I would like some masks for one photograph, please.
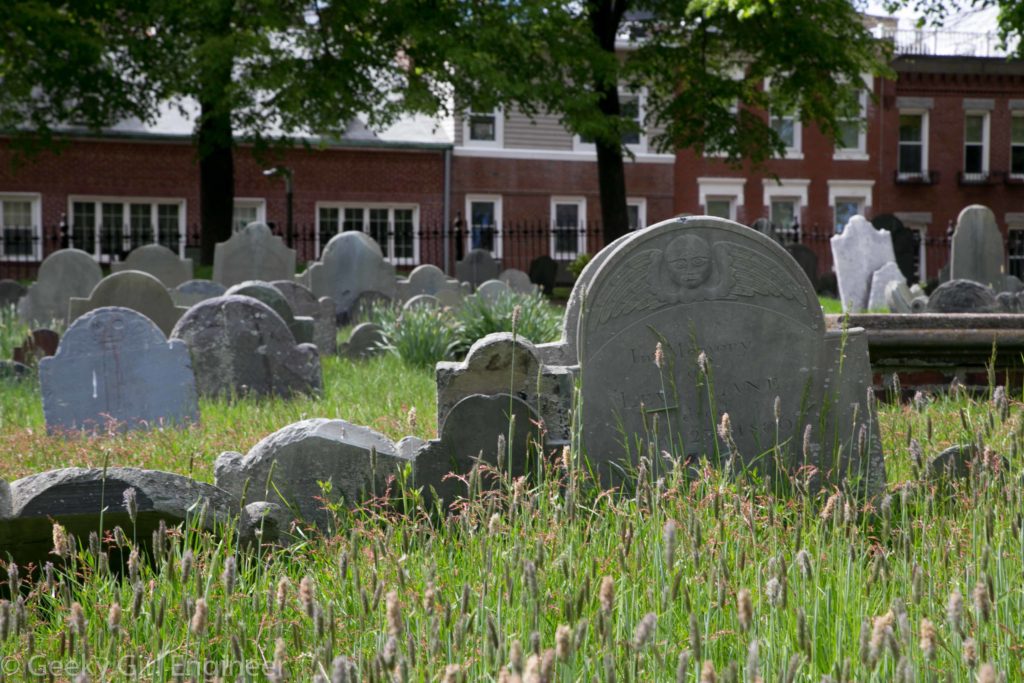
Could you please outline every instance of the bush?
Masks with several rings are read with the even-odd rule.
[[[516,334],[536,344],[555,341],[559,338],[561,330],[561,318],[558,311],[550,306],[546,299],[540,293],[524,294],[511,292],[500,297],[492,303],[475,296],[467,297],[457,315],[460,329],[459,335],[461,340],[460,351],[465,351],[477,340],[491,333],[513,331],[512,319],[514,310],[518,306],[520,310],[515,330]]]
[[[568,271],[572,274],[574,280],[578,279],[584,268],[588,265],[592,258],[591,254],[584,253],[577,256],[567,267]]]
[[[407,364],[417,367],[432,368],[438,361],[451,359],[458,344],[458,325],[449,311],[436,309],[429,306],[417,306],[405,311],[395,307],[375,307],[374,312],[375,322],[381,325],[386,342],[385,349],[401,358]]]

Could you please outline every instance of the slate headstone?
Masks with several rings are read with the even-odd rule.
[[[509,296],[512,293],[509,287],[504,281],[496,280],[489,280],[480,284],[475,295],[482,300],[492,305],[498,302],[501,298]]]
[[[497,279],[501,271],[500,262],[494,258],[490,251],[483,249],[471,249],[464,258],[456,263],[456,278],[461,282],[468,282],[475,288],[487,280]]]
[[[886,287],[892,282],[903,282],[905,287],[906,279],[899,267],[895,262],[889,262],[874,272],[871,276],[868,304],[868,310],[881,310],[887,306],[886,295]]]
[[[311,344],[296,344],[293,335],[279,315],[264,303],[247,296],[228,295],[197,303],[179,321],[172,332],[172,338],[184,340],[192,357],[198,391],[203,396],[254,394],[287,396],[319,393],[322,387],[321,367],[317,348]]]
[[[29,366],[36,366],[41,358],[55,355],[61,336],[53,330],[45,329],[38,329],[32,331],[22,344],[14,349],[12,356],[13,360]]]
[[[442,307],[442,305],[438,297],[428,294],[419,294],[412,297],[405,302],[402,307],[403,311],[418,307],[428,307],[438,309]]]
[[[226,287],[218,282],[207,280],[190,280],[175,287],[171,292],[172,299],[177,306],[189,307],[204,300],[224,295]]]
[[[0,279],[0,309],[11,307],[16,307],[19,301],[27,293],[27,288],[15,280],[5,279]]]
[[[553,294],[553,289],[556,283],[558,270],[558,264],[549,255],[542,255],[533,259],[530,263],[528,272],[531,282],[540,286],[545,295],[550,296]]]
[[[263,302],[275,311],[284,320],[297,343],[313,343],[314,325],[313,320],[308,317],[296,317],[287,299],[276,287],[267,282],[259,281],[247,281],[228,288],[226,295],[239,295],[251,297]]]
[[[295,315],[313,318],[314,323],[313,342],[317,347],[322,357],[326,355],[335,355],[337,351],[337,327],[335,306],[333,300],[329,297],[322,297],[318,298],[306,287],[294,281],[281,280],[270,283],[285,296]]]
[[[537,291],[537,287],[531,282],[529,276],[522,271],[515,269],[505,269],[500,275],[498,279],[506,284],[510,290],[518,293],[531,294]]]
[[[92,256],[83,251],[75,249],[63,249],[50,254],[40,265],[36,282],[32,284],[18,306],[19,317],[30,327],[44,327],[55,321],[68,322],[68,304],[71,297],[87,297],[102,278],[102,271]]]
[[[831,237],[830,240],[840,297],[844,312],[860,312],[867,309],[872,274],[888,262],[895,262],[895,256],[889,232],[876,230],[863,216],[855,215],[850,220],[841,234]]]
[[[180,257],[167,247],[159,244],[148,244],[132,250],[123,262],[111,264],[111,272],[118,272],[132,270],[146,272],[161,281],[166,288],[172,289],[193,278],[193,264],[191,259]]]
[[[365,322],[359,324],[354,327],[347,342],[343,343],[339,349],[339,355],[352,360],[361,360],[384,353],[382,346],[386,340],[381,326],[374,323]]]
[[[178,340],[168,341],[158,327],[146,316],[128,308],[106,307],[85,314],[72,323],[61,340],[56,355],[40,360],[39,372],[44,414],[48,431],[58,433],[80,430],[91,431],[149,429],[171,424],[180,425],[198,422],[199,416],[195,381],[187,348]]]
[[[996,313],[1002,310],[995,293],[992,289],[982,284],[968,280],[952,280],[942,284],[928,297],[926,311],[930,313]]]
[[[970,280],[997,289],[1001,288],[1005,263],[1004,238],[997,225],[995,216],[991,209],[981,205],[971,205],[962,210],[958,217],[956,229],[952,238],[950,276],[951,280]]]
[[[377,242],[367,234],[357,231],[347,231],[333,236],[325,248],[320,261],[311,265],[308,271],[308,286],[317,297],[328,296],[334,300],[339,322],[346,322],[361,294],[368,292],[376,292],[389,299],[394,299],[397,291],[395,268],[385,260]]]
[[[137,311],[152,320],[164,334],[168,335],[186,309],[175,306],[169,292],[160,281],[153,276],[139,271],[123,271],[109,275],[99,282],[87,298],[70,298],[69,303],[69,316],[72,321],[92,310],[110,306],[127,308]]]
[[[235,234],[228,240],[215,246],[213,275],[212,279],[228,287],[249,280],[259,280],[268,281],[293,278],[296,270],[296,253],[294,249],[288,248],[280,237],[274,236],[266,224],[254,222]]]
[[[386,308],[390,308],[395,305],[392,298],[380,292],[370,291],[359,293],[348,315],[338,317],[347,317],[347,323],[357,323],[375,319],[376,313]]]
[[[916,282],[918,278],[916,270],[919,246],[919,234],[907,227],[895,214],[888,213],[875,216],[871,220],[872,225],[878,230],[885,230],[889,232],[892,242],[896,262],[907,283]]]
[[[468,286],[464,287],[457,279],[450,278],[437,266],[430,264],[423,264],[413,269],[407,279],[399,280],[396,285],[398,298],[405,301],[417,295],[422,294],[437,296],[444,292],[451,292],[458,295],[465,295],[468,291]]]

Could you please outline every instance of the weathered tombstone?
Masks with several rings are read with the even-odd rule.
[[[874,311],[883,309],[887,306],[886,297],[886,287],[892,282],[903,282],[905,287],[906,279],[899,267],[895,262],[889,262],[874,272],[871,276],[868,304],[868,310]]]
[[[774,225],[768,218],[762,217],[755,220],[750,226],[750,227],[772,240],[777,242],[779,241],[777,232]]]
[[[548,255],[541,255],[530,262],[528,272],[531,282],[540,286],[544,294],[548,296],[552,295],[557,278],[558,264]]]
[[[532,283],[528,275],[521,270],[513,269],[505,269],[500,275],[498,279],[506,284],[510,290],[518,293],[531,294],[537,291],[537,286]]]
[[[1024,290],[1024,283],[1018,277],[1008,274],[1003,276],[1000,291],[1014,293],[1018,293]]]
[[[92,256],[83,251],[75,249],[63,249],[53,253],[44,260],[40,266],[36,282],[32,284],[18,305],[19,318],[32,328],[46,326],[55,321],[68,322],[68,302],[71,297],[87,297],[102,278],[102,271]]]
[[[786,250],[797,262],[806,275],[813,286],[817,287],[818,281],[818,258],[814,251],[805,245],[801,244],[791,244],[784,246]]]
[[[939,283],[942,283],[950,281],[950,264],[946,263],[945,265],[941,267],[939,272],[938,279]]]
[[[165,335],[169,334],[186,309],[175,306],[169,292],[160,281],[153,276],[139,271],[123,271],[109,275],[100,281],[86,298],[70,298],[69,303],[69,319],[74,320],[88,312],[103,307],[120,307],[135,310],[152,320]]]
[[[197,422],[199,418],[195,381],[187,348],[181,341],[167,339],[155,324],[143,314],[127,308],[107,307],[87,313],[73,322],[61,340],[56,355],[40,360],[39,371],[43,408],[48,431],[58,433],[76,430],[127,430],[155,428],[170,424],[181,425]]]
[[[437,300],[442,307],[456,311],[460,309],[466,298],[464,291],[444,290],[436,295]]]
[[[270,283],[284,295],[296,316],[312,317],[314,326],[313,342],[319,350],[322,357],[326,355],[335,355],[337,351],[337,327],[335,307],[333,300],[329,297],[322,297],[318,298],[306,287],[296,282],[287,280],[281,280]]]
[[[1002,310],[1008,313],[1021,313],[1021,300],[1018,294],[1007,292],[1000,292],[995,296]]]
[[[374,430],[337,419],[314,418],[291,424],[264,438],[245,455],[233,452],[222,453],[215,462],[215,484],[239,498],[246,491],[246,501],[266,500],[295,508],[301,517],[327,531],[332,518],[325,505],[339,502],[352,507],[385,492],[388,478],[397,475],[411,460],[399,453],[394,443]],[[325,490],[323,483],[330,483],[330,493]]]
[[[886,286],[886,304],[892,314],[908,314],[913,313],[913,301],[915,297],[907,285],[905,281],[890,281]]]
[[[204,396],[253,394],[290,396],[299,393],[318,393],[322,387],[321,367],[317,348],[311,344],[296,344],[292,334],[282,318],[265,304],[251,297],[232,295],[203,301],[189,309],[172,331],[172,338],[184,340],[191,354],[199,393]]]
[[[313,343],[314,325],[313,320],[308,317],[296,317],[288,301],[280,291],[268,282],[258,281],[248,281],[229,287],[225,295],[239,295],[252,297],[266,304],[280,316],[292,333],[297,343]]]
[[[308,286],[317,297],[328,296],[334,300],[339,322],[347,321],[360,295],[367,292],[375,292],[389,299],[395,299],[397,289],[394,266],[385,260],[377,242],[367,234],[357,231],[347,231],[333,236],[323,251],[320,262],[312,264],[308,270]]]
[[[172,289],[193,278],[193,264],[191,259],[181,258],[167,247],[157,244],[149,244],[134,249],[123,262],[112,264],[111,271],[115,273],[128,270],[146,272],[161,281],[166,288]]]
[[[457,279],[450,278],[437,266],[430,264],[424,264],[413,269],[407,279],[398,280],[396,284],[397,290],[397,295],[400,300],[406,301],[417,295],[424,294],[437,296],[443,292],[451,292],[460,296],[468,293],[468,286],[464,287]]]
[[[190,307],[202,301],[224,295],[226,287],[218,282],[207,280],[190,280],[175,287],[171,292],[172,299],[177,306]]]
[[[375,317],[376,312],[394,306],[393,299],[380,292],[370,291],[360,293],[357,297],[349,313],[347,322],[352,323],[356,323],[371,320]]]
[[[296,270],[296,250],[287,247],[281,238],[273,235],[268,226],[262,223],[254,222],[235,234],[228,240],[215,246],[213,275],[212,279],[228,287],[249,280],[261,280],[268,281],[293,278]]]
[[[11,307],[16,307],[19,301],[27,293],[27,288],[15,280],[5,279],[0,279],[0,309]]]
[[[483,249],[471,249],[462,260],[456,263],[456,278],[461,282],[469,282],[474,288],[488,280],[497,279],[500,273],[500,262],[493,257],[490,251]]]
[[[892,242],[888,232],[876,230],[863,216],[855,215],[850,220],[841,234],[833,236],[830,240],[840,297],[844,312],[858,312],[867,310],[871,275],[877,270],[890,261],[895,262]]]
[[[870,407],[859,405],[856,427],[849,397],[861,402],[871,381],[863,330],[849,332],[857,357],[844,365],[836,362],[837,353],[855,353],[840,343],[840,333],[827,334],[817,296],[799,265],[777,243],[741,225],[722,219],[704,217],[667,221],[624,239],[600,264],[585,294],[577,341],[582,389],[582,439],[587,458],[602,478],[615,481],[651,447],[691,459],[705,457],[736,472],[747,466],[773,477],[780,466],[791,472],[798,466],[804,427],[830,417],[829,433],[816,435],[819,444],[841,443],[840,460],[826,469],[835,477],[851,477],[874,494],[885,475],[877,435],[864,458],[854,447],[860,424],[875,428]],[[715,431],[724,421],[721,437]],[[784,355],[768,350],[787,349]]]
[[[904,277],[907,283],[917,281],[916,265],[918,254],[919,245],[917,233],[910,229],[894,214],[889,213],[875,216],[871,220],[872,225],[878,230],[885,230],[889,232],[895,257],[895,261]]]
[[[958,217],[956,229],[952,238],[950,276],[951,280],[970,280],[1000,290],[1002,283],[1005,262],[1004,239],[998,227],[994,213],[987,207],[980,205],[971,205],[962,210]]]
[[[932,313],[996,313],[1002,310],[995,293],[992,289],[982,284],[968,280],[952,280],[942,284],[928,297],[926,311]]]
[[[382,327],[374,323],[365,322],[357,325],[353,328],[348,341],[342,344],[339,349],[339,355],[352,360],[362,360],[383,353],[382,345],[386,342]]]
[[[34,366],[38,364],[39,360],[45,357],[55,355],[61,337],[55,331],[47,329],[38,329],[32,331],[22,344],[13,350],[12,359],[29,366]]]
[[[442,305],[438,297],[428,294],[419,294],[412,297],[406,301],[402,308],[403,311],[418,307],[428,307],[438,309],[442,307]]]
[[[490,304],[495,304],[503,297],[509,296],[511,291],[508,285],[499,280],[489,280],[480,284],[475,295],[482,300]]]

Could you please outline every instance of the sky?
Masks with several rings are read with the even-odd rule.
[[[970,32],[994,32],[996,28],[996,20],[997,8],[993,7],[978,11],[968,11],[952,17],[946,23],[943,28],[947,30]],[[904,9],[895,14],[900,20],[900,28],[913,28],[918,17],[917,13],[912,10]],[[868,0],[867,9],[868,14],[883,15],[889,14],[884,8],[883,3],[879,0]]]

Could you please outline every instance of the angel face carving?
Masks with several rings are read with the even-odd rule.
[[[672,240],[666,249],[665,260],[670,276],[677,285],[687,289],[695,289],[707,281],[711,273],[713,261],[709,244],[703,239],[695,235],[685,235]]]

